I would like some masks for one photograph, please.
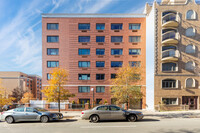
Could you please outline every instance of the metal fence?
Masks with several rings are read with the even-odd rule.
[[[50,102],[49,105],[49,109],[58,109],[58,103],[54,102]],[[65,109],[65,104],[67,103],[60,103],[60,109]]]

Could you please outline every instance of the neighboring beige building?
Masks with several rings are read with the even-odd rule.
[[[1,86],[7,89],[6,94],[7,96],[12,95],[12,93],[14,89],[18,89],[22,91],[30,91],[34,96],[34,98],[39,99],[41,99],[42,96],[41,91],[41,77],[36,75],[29,75],[21,72],[9,71],[0,71]]]
[[[147,43],[147,49],[148,45],[152,44],[151,47],[154,47],[154,57],[149,57],[154,59],[154,106],[156,110],[159,104],[164,104],[164,108],[167,110],[177,110],[181,109],[185,105],[191,109],[200,109],[200,68],[199,70],[200,62],[200,26],[199,28],[200,20],[200,5],[192,0],[163,0],[159,3],[154,2],[152,6],[148,4],[146,6],[147,21],[153,19],[151,25],[154,25],[154,29],[151,29],[149,36],[147,30],[147,41],[152,37],[152,42]],[[147,61],[148,59],[148,52],[147,54]],[[148,31],[148,24],[147,29]],[[147,65],[148,68],[148,62]]]

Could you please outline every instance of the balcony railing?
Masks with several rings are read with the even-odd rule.
[[[179,14],[172,13],[168,13],[170,14],[166,14],[162,19],[162,26],[165,27],[178,27],[180,20],[179,16],[177,15]]]
[[[180,51],[171,49],[169,50],[163,51],[162,54],[162,61],[177,61],[180,56],[179,52]]]
[[[179,33],[178,33],[174,31],[169,31],[165,33],[162,35],[162,44],[178,44],[179,37]]]

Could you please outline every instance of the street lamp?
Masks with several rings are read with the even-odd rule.
[[[94,108],[94,88],[91,88],[92,93],[93,91],[93,96],[92,105]]]

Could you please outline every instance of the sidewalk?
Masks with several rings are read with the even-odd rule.
[[[200,110],[196,110],[184,111],[175,111],[161,112],[146,110],[136,110],[139,111],[143,112],[144,116],[150,118],[148,117],[164,118],[200,118]],[[69,117],[73,118],[71,117],[78,119],[80,119],[81,111],[66,111],[65,112],[61,112],[65,117]]]

